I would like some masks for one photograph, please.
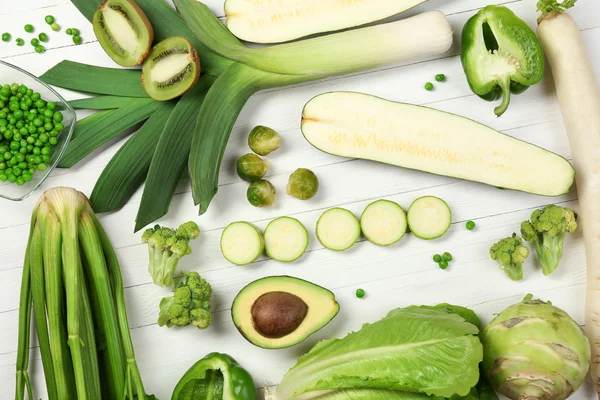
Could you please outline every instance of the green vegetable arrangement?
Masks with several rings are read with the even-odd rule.
[[[450,397],[454,395],[467,396],[479,381],[479,364],[483,356],[483,350],[477,335],[480,329],[469,321],[479,322],[470,310],[443,304],[437,308],[413,306],[394,310],[381,320],[372,324],[365,324],[362,329],[341,339],[333,339],[320,342],[307,354],[299,359],[296,365],[287,372],[276,391],[277,399],[311,398],[320,399],[325,391],[333,391],[340,398],[350,398],[356,392],[384,391],[375,397],[360,396],[373,399],[416,398],[431,396]],[[402,392],[410,392],[411,397],[397,397]]]
[[[34,399],[28,370],[30,355],[32,306],[48,396],[48,400],[93,399],[119,399],[134,400],[155,398],[146,395],[134,354],[126,313],[123,284],[119,264],[109,240],[91,208],[85,195],[71,188],[54,188],[45,192],[37,204],[32,216],[30,234],[23,271],[19,315],[19,337],[16,366],[17,370],[16,399],[23,400],[27,389],[28,399]]]
[[[588,371],[590,360],[590,344],[580,327],[567,313],[548,302],[533,299],[533,295],[527,295],[523,301],[509,307],[498,315],[482,332],[481,339],[484,349],[483,370],[494,388],[511,399],[547,399],[564,400],[576,391],[582,383]]]
[[[69,148],[62,167],[70,167],[125,130],[144,123],[114,157],[97,182],[91,198],[96,213],[118,210],[138,186],[147,181],[136,220],[138,230],[166,214],[178,182],[189,160],[189,171],[192,179],[194,200],[200,207],[200,213],[204,213],[217,191],[220,165],[232,127],[248,98],[259,90],[317,80],[328,76],[346,74],[412,58],[415,54],[409,44],[398,40],[396,33],[408,24],[415,29],[414,35],[438,38],[427,49],[427,53],[438,54],[448,50],[452,41],[451,29],[442,12],[424,13],[412,21],[406,20],[265,48],[248,48],[232,35],[203,3],[192,0],[176,0],[177,13],[163,0],[137,0],[138,4],[153,26],[156,43],[173,36],[182,36],[190,41],[199,54],[204,75],[194,89],[176,101],[162,103],[149,99],[140,82],[140,71],[102,68],[63,61],[43,75],[42,79],[49,84],[98,95],[94,98],[74,103],[78,108],[100,109],[98,113],[80,121],[76,128],[77,136]],[[98,0],[71,0],[90,22],[98,7]],[[371,45],[375,39],[379,46]]]
[[[257,391],[253,380],[250,374],[243,368],[231,357],[226,354],[216,353],[212,353],[197,362],[185,373],[176,386],[171,398],[173,400],[198,400],[202,399],[211,400],[257,400]]]

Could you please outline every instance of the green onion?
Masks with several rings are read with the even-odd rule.
[[[69,104],[75,109],[105,110],[116,109],[130,104],[134,101],[139,98],[132,97],[114,96],[110,96],[98,96],[89,98],[70,101]]]

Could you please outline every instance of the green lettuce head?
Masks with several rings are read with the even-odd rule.
[[[565,312],[550,303],[532,299],[533,295],[529,295],[521,302],[509,307],[501,313],[486,327],[481,336],[481,340],[484,348],[483,370],[487,375],[493,388],[512,399],[564,400],[579,388],[587,373],[590,360],[590,345],[579,325]]]

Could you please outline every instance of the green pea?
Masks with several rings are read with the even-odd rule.
[[[49,139],[49,143],[54,146],[55,145],[56,145],[58,141],[56,137],[50,137]]]
[[[466,229],[471,231],[474,230],[475,226],[476,226],[475,222],[474,222],[470,220],[468,221],[467,221],[466,225]]]
[[[72,30],[71,28],[67,28],[66,30],[66,34],[68,35],[72,35]]]
[[[23,178],[19,176],[19,177],[16,178],[16,181],[15,181],[18,186],[20,186],[24,185],[25,182]]]
[[[71,28],[71,34],[74,36],[76,36],[80,34],[80,31],[76,28]]]
[[[433,261],[437,263],[440,263],[438,262],[442,261],[442,256],[438,254],[435,254],[433,257]]]
[[[41,42],[48,42],[48,38],[47,34],[42,32],[42,33],[39,34],[38,37]]]
[[[82,42],[82,38],[80,36],[76,35],[74,35],[73,38],[73,43],[77,44],[81,44]]]
[[[445,81],[446,78],[444,74],[438,74],[435,76],[435,80],[439,82],[441,82]]]
[[[45,47],[40,45],[36,46],[35,47],[35,52],[37,53],[41,53],[45,52]]]
[[[365,296],[365,291],[361,288],[360,288],[356,290],[356,297],[359,298],[364,298]]]
[[[16,179],[16,176],[15,175],[11,173],[12,174],[8,174],[8,181],[12,183],[15,183]]]
[[[443,256],[443,260],[449,262],[450,260],[451,262],[453,258],[452,255],[448,252],[444,252],[442,258]]]
[[[62,122],[64,117],[62,113],[59,112],[54,114],[53,119],[56,122]],[[54,103],[50,103],[48,104],[52,104]]]
[[[43,171],[47,169],[47,165],[43,163],[39,163],[41,164],[38,164],[36,168],[38,169],[36,170]]]
[[[7,175],[3,174],[0,174],[0,181],[4,182],[8,180],[8,179]]]
[[[424,87],[425,87],[426,90],[429,91],[433,90],[434,86],[431,82],[427,82]]]
[[[41,99],[41,97],[40,93],[36,92],[34,92],[31,96],[31,100],[35,102],[36,101]]]
[[[33,25],[29,24],[27,24],[24,26],[24,30],[29,33],[30,33],[34,32],[34,28]]]
[[[45,22],[50,25],[51,25],[55,22],[55,18],[51,15],[47,15],[45,18]]]
[[[7,32],[2,34],[2,41],[6,42],[10,41],[11,37],[11,34]]]
[[[35,47],[39,45],[39,39],[35,38],[33,38],[32,40],[31,38],[30,44]]]
[[[448,268],[448,262],[444,260],[443,260],[439,262],[439,267],[444,270]]]
[[[16,41],[17,46],[21,46],[20,47],[24,46],[25,42],[24,39],[20,38],[17,38]]]
[[[60,25],[57,23],[53,23],[52,25],[51,23],[51,28],[53,31],[58,32],[60,29]]]

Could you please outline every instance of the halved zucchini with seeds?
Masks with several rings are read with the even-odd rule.
[[[197,82],[200,76],[201,70],[199,56],[197,52],[189,41],[183,37],[176,36],[165,39],[153,47],[150,52],[143,65],[143,69],[142,80],[144,88],[150,97],[156,100],[161,101],[169,100],[182,95],[192,88]]]
[[[93,18],[93,27],[96,37],[105,51],[117,64],[127,67],[134,66],[142,63],[147,55],[154,39],[154,33],[152,25],[143,11],[133,0],[105,0],[99,7]]]

